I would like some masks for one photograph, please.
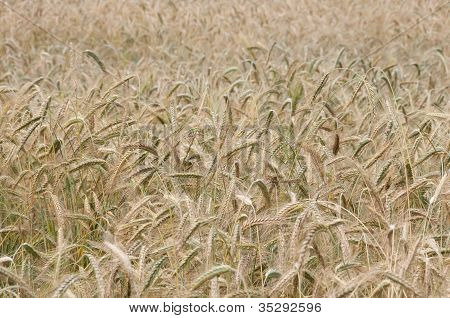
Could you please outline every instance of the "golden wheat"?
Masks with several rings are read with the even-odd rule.
[[[0,3],[0,162],[0,297],[449,297],[449,172],[448,5],[427,1],[366,2],[355,5],[353,1],[216,1],[126,1],[30,1],[18,0],[7,6]]]

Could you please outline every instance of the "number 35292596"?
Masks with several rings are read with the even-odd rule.
[[[322,308],[320,303],[259,303],[259,312],[320,312]]]

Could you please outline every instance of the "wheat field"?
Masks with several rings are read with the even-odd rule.
[[[221,1],[113,1],[1,0],[0,13],[0,297],[450,297],[449,132],[449,1]]]

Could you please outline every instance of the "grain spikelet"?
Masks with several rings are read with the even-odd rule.
[[[22,150],[26,143],[29,138],[33,132],[40,124],[40,122],[34,122],[36,123],[32,124],[25,134],[23,138],[22,138],[18,147],[17,148],[17,153],[18,153]]]
[[[145,196],[135,204],[134,205],[130,210],[123,218],[121,221],[121,224],[125,224],[129,222],[139,211],[139,209],[147,203],[151,198],[151,196]]]
[[[94,272],[96,279],[98,292],[98,296],[101,298],[105,298],[105,292],[106,288],[102,273],[100,270],[100,267],[98,262],[94,256],[90,254],[86,254],[90,262]]]
[[[55,291],[53,295],[53,298],[59,298],[64,295],[70,286],[75,282],[80,279],[80,276],[75,274],[76,275],[71,275],[65,279]]]
[[[392,163],[392,160],[388,160],[383,166],[380,171],[376,179],[375,183],[377,186],[380,185],[380,184],[387,174],[388,172],[388,170]]]
[[[203,284],[213,278],[226,273],[235,271],[233,268],[228,265],[220,265],[212,268],[198,277],[193,284],[191,290],[195,290],[202,286]]]
[[[98,214],[102,213],[102,207],[98,198],[97,194],[94,192],[92,192],[92,196],[94,203],[95,213]]]
[[[179,241],[178,246],[178,250],[182,248],[184,245],[189,239],[197,229],[215,220],[217,218],[215,217],[210,217],[210,218],[196,222],[190,229],[184,237]]]
[[[106,70],[106,68],[104,64],[97,55],[93,52],[89,50],[85,50],[84,53],[88,56],[93,59],[102,71],[103,73],[108,74],[110,73]]]
[[[304,206],[302,202],[294,202],[288,204],[277,212],[277,216],[287,216],[303,208],[303,206]]]
[[[303,264],[305,260],[308,249],[311,245],[314,236],[319,229],[323,227],[322,225],[318,224],[313,224],[308,231],[303,240],[301,245],[297,262],[299,269],[300,269]]]
[[[203,175],[194,173],[172,173],[174,174],[169,174],[168,177],[177,178],[194,178],[199,179],[203,177]]]
[[[101,159],[88,159],[83,161],[68,171],[71,173],[83,169],[87,167],[98,165],[102,166],[106,166],[106,161]]]
[[[156,279],[158,274],[162,267],[168,259],[166,255],[162,257],[152,265],[152,266],[147,277],[142,284],[141,293],[144,291],[153,284]]]
[[[363,286],[368,282],[375,279],[378,276],[384,272],[378,267],[370,270],[364,273],[362,273],[357,276],[347,283],[333,294],[328,296],[331,297],[336,298],[340,298],[345,297],[354,292],[358,287]]]
[[[25,123],[20,126],[16,129],[14,130],[13,134],[15,134],[23,129],[24,129],[40,120],[42,118],[38,116],[32,118]]]
[[[306,257],[307,250],[311,245],[312,240],[315,234],[323,225],[315,224],[310,227],[304,239],[300,248],[298,259],[291,270],[286,273],[276,284],[271,290],[270,293],[271,296],[277,292],[282,290],[289,281],[299,274]]]
[[[179,268],[178,266],[177,272],[180,272],[184,267],[188,265],[193,258],[199,253],[200,249],[200,247],[197,247],[194,249],[185,256],[180,263]]]
[[[51,95],[43,105],[39,112],[38,117],[43,121],[46,116],[52,100],[52,99]]]
[[[254,226],[265,224],[279,224],[287,221],[284,218],[280,217],[258,217],[260,218],[256,218],[246,221],[243,225],[243,230],[250,228]]]
[[[436,188],[434,193],[432,197],[430,198],[429,203],[431,205],[433,205],[437,200],[437,199],[441,192],[444,186],[445,183],[446,185],[447,176],[448,178],[448,173],[446,173],[441,179],[437,187]]]
[[[298,238],[298,236],[302,227],[309,215],[309,213],[305,212],[302,213],[298,215],[294,224],[291,237],[289,246],[290,246],[291,250],[295,248],[295,242]]]
[[[105,241],[103,244],[112,254],[115,258],[119,260],[122,267],[125,271],[130,277],[130,278],[134,278],[135,277],[135,273],[128,255],[119,247],[115,244]]]
[[[84,200],[84,210],[85,214],[90,215],[90,216],[94,215],[91,209],[89,201],[87,195]]]
[[[127,82],[135,77],[136,76],[132,75],[127,77],[110,87],[105,93],[102,98],[103,99],[109,95],[113,90]],[[96,62],[98,63],[97,60]],[[104,72],[106,73],[105,70]],[[87,52],[86,54],[88,54]],[[100,64],[99,65],[100,67]],[[104,65],[103,66],[104,68]],[[103,69],[102,70],[103,72]]]
[[[150,153],[156,157],[158,157],[158,153],[156,149],[154,147],[147,145],[143,143],[138,143],[134,144],[127,145],[123,148],[126,150],[135,150],[137,149],[145,151],[149,153]]]
[[[271,200],[269,192],[267,187],[263,180],[257,180],[253,183],[256,184],[261,191],[268,207],[272,206],[271,205]]]
[[[65,214],[63,209],[56,195],[50,193],[50,196],[54,206],[57,224],[57,259],[55,267],[55,280],[58,278],[60,269],[62,255],[65,243],[64,242],[64,218]]]
[[[317,97],[318,96],[325,85],[329,78],[330,73],[328,73],[324,76],[323,76],[312,97],[311,102],[314,102]]]
[[[385,275],[385,277],[396,283],[400,285],[404,288],[412,292],[415,296],[420,297],[422,297],[420,293],[408,282],[406,280],[391,272],[386,272]]]
[[[365,77],[367,76],[365,76],[361,78],[354,91],[351,97],[349,102],[347,103],[346,108],[350,106],[354,101],[358,93],[361,89],[365,81]]]
[[[392,202],[395,202],[401,198],[409,192],[410,192],[427,184],[429,180],[423,179],[420,180],[417,180],[417,181],[410,185],[409,189],[406,189],[399,192],[392,200]]]
[[[124,154],[123,157],[119,162],[113,172],[109,180],[108,181],[107,188],[111,191],[115,185],[115,182],[118,174],[121,170],[126,161],[127,161],[132,154],[132,152],[128,152]]]
[[[8,269],[0,265],[0,276],[3,276],[15,282],[20,288],[22,290],[30,297],[36,297],[32,289],[24,280],[14,273],[12,272]]]
[[[294,267],[289,271],[281,277],[274,287],[271,289],[269,293],[270,297],[274,297],[274,295],[282,290],[298,273],[298,264],[294,264]]]

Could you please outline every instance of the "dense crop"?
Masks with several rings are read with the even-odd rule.
[[[429,1],[111,1],[0,1],[0,297],[448,297],[450,293],[449,138],[448,3]]]

